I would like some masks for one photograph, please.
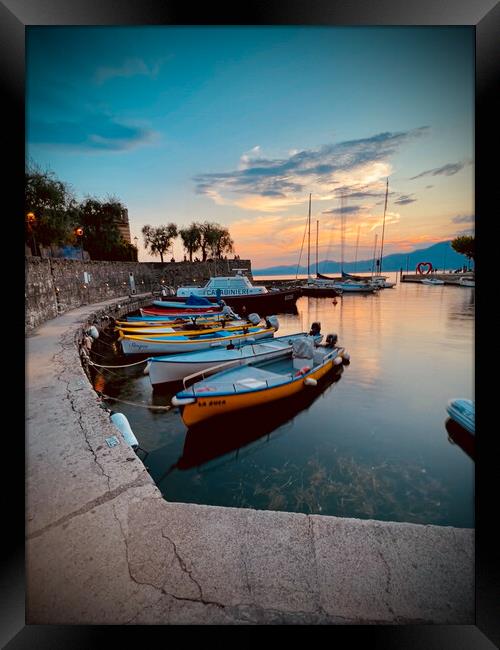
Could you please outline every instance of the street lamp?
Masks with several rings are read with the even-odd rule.
[[[34,227],[36,223],[36,215],[32,212],[28,212],[26,216],[26,217],[28,224],[28,228],[32,235],[33,240],[34,256],[38,255],[37,254],[37,250],[34,229]]]
[[[77,227],[74,232],[78,239],[79,237],[80,239],[81,253],[81,259],[83,262],[83,237],[84,231],[82,227]]]

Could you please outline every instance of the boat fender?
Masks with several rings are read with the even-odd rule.
[[[146,364],[146,366],[143,371],[144,375],[149,375],[150,373],[150,367],[151,363],[149,360]]]
[[[299,377],[299,376],[307,374],[311,369],[309,366],[305,366],[303,367],[295,373],[295,377]]]
[[[309,386],[317,386],[317,380],[311,377],[307,377],[304,381],[304,385]]]
[[[94,339],[96,339],[99,337],[99,333],[96,327],[95,326],[91,326],[91,327],[87,329],[86,333]]]
[[[252,313],[248,315],[247,320],[254,325],[258,325],[261,319],[261,317],[256,313]]]
[[[140,446],[135,436],[125,415],[121,413],[117,412],[111,412],[111,417],[110,415],[112,421],[121,433],[125,442],[135,450]]]
[[[341,364],[342,362],[342,358],[341,356],[337,356],[333,361],[333,364],[336,365],[336,366]]]
[[[349,353],[344,352],[342,355],[343,364],[344,363],[346,364],[350,362],[350,357]]]

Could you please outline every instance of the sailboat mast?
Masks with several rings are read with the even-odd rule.
[[[377,240],[378,236],[379,235],[375,234],[375,239],[373,256],[372,269],[372,275],[371,277],[373,278],[375,263],[376,256],[376,252]]]
[[[310,275],[310,238],[311,216],[311,193],[309,196],[309,204],[308,225],[308,263],[307,267],[308,271],[308,279]]]
[[[355,252],[354,269],[354,273],[356,272],[357,264],[358,247],[359,243],[359,238],[360,228],[358,225],[357,231],[357,235]]]
[[[383,248],[384,244],[384,239],[385,223],[386,213],[388,194],[388,179],[387,177],[386,188],[385,203],[384,210],[383,225],[382,236],[381,245],[380,262],[379,273],[383,272],[382,271]]]
[[[318,245],[319,225],[319,220],[317,220],[316,237],[316,277],[318,274]]]
[[[343,277],[344,268],[343,270],[344,258],[344,231],[345,227],[344,218],[345,218],[344,211],[344,192],[341,195],[341,204],[340,208],[341,220],[341,274]]]

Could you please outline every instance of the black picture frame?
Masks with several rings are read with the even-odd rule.
[[[5,170],[5,186],[10,188],[11,214],[24,212],[23,193],[24,157],[24,52],[25,27],[33,25],[272,25],[470,25],[476,29],[476,236],[478,251],[476,266],[479,289],[476,295],[476,378],[479,374],[481,354],[488,354],[489,346],[485,341],[495,341],[493,310],[489,308],[485,287],[494,273],[493,258],[488,252],[489,232],[495,233],[493,218],[499,210],[493,201],[498,183],[498,167],[488,161],[499,113],[497,96],[500,7],[496,0],[415,0],[403,2],[396,0],[333,2],[329,0],[245,2],[229,7],[208,3],[193,7],[176,0],[98,0],[2,0],[0,4],[1,56],[1,73],[6,131],[4,157],[10,163]],[[371,647],[395,648],[484,649],[500,646],[500,577],[495,526],[495,435],[494,426],[489,424],[495,397],[490,383],[481,381],[481,389],[475,393],[478,424],[476,474],[476,626],[371,626],[367,629],[354,626],[335,626],[335,633],[347,634],[350,643],[362,642],[364,635]],[[51,626],[24,626],[24,449],[18,444],[13,452],[17,479],[9,479],[9,494],[18,494],[17,498],[9,499],[5,513],[10,531],[1,566],[2,604],[0,641],[10,649],[27,648],[86,648],[109,644],[112,633],[116,643],[117,627]],[[124,630],[131,642],[136,634],[144,635],[145,628]],[[148,635],[165,633],[160,625],[147,628]],[[22,256],[16,256],[12,266],[16,269]]]

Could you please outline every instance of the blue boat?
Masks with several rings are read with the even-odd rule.
[[[460,398],[456,398],[449,401],[446,410],[451,419],[459,424],[471,434],[475,436],[475,403],[471,400]]]

